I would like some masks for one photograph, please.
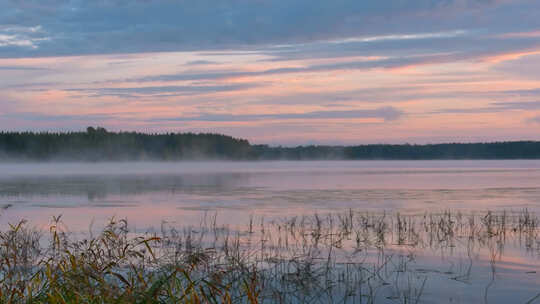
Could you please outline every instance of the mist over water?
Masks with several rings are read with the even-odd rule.
[[[1,214],[1,226],[25,218],[36,224],[45,225],[50,217],[62,214],[65,225],[74,230],[87,229],[90,222],[101,223],[114,215],[128,218],[131,224],[141,229],[158,226],[163,220],[183,224],[194,224],[206,213],[215,212],[226,221],[234,223],[251,215],[278,217],[353,209],[380,211],[387,210],[422,213],[426,208],[438,210],[453,209],[478,211],[493,210],[540,210],[540,160],[514,160],[510,161],[324,161],[228,162],[171,162],[67,163],[0,164],[0,204],[4,209]]]

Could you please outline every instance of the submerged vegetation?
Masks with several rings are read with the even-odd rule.
[[[157,134],[149,134],[133,132],[110,132],[102,128],[88,127],[86,132],[51,133],[47,132],[38,133],[30,132],[0,132],[0,160],[36,160],[40,161],[55,160],[84,161],[143,160],[182,160],[205,159],[242,160],[268,160],[283,159],[287,160],[346,159],[350,160],[359,159],[540,159],[540,142],[528,141],[466,144],[458,143],[418,145],[397,145],[381,144],[350,146],[320,146],[272,147],[265,145],[252,145],[246,140],[218,134],[171,133]]]
[[[475,214],[464,214],[457,212],[426,213],[421,215],[375,214],[350,210],[342,213],[284,218],[280,220],[246,219],[246,224],[235,228],[218,224],[216,215],[205,216],[198,227],[173,227],[164,222],[158,231],[135,232],[131,230],[126,220],[111,220],[101,233],[94,235],[91,231],[83,236],[67,231],[59,218],[54,218],[46,232],[30,228],[27,223],[21,222],[0,233],[0,303],[304,303],[421,303],[424,295],[432,293],[433,286],[428,279],[437,276],[456,282],[471,284],[473,261],[486,260],[495,278],[495,264],[504,258],[505,246],[514,246],[536,257],[540,255],[539,219],[528,211]],[[458,260],[446,269],[419,267],[416,261],[418,253],[430,252],[447,259],[459,250],[467,258]],[[487,302],[492,282],[487,282],[485,289],[475,291]],[[532,292],[528,297],[530,304],[540,296]]]

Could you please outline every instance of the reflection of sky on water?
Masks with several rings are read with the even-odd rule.
[[[495,259],[494,270],[490,262],[489,250],[483,248],[469,257],[461,248],[446,252],[416,249],[412,250],[400,249],[395,249],[395,257],[390,268],[395,267],[403,260],[405,270],[402,275],[396,274],[397,279],[384,288],[381,293],[390,293],[396,289],[396,280],[401,280],[400,285],[410,284],[413,288],[421,288],[423,278],[427,278],[420,303],[526,303],[539,292],[540,280],[540,262],[536,254],[528,254],[518,247],[507,248],[505,254]],[[410,251],[414,251],[414,258],[409,260]],[[391,254],[389,249],[386,254]]]
[[[422,212],[435,209],[490,210],[506,209],[511,210],[521,209],[540,210],[540,161],[385,161],[269,162],[128,163],[68,164],[0,164],[0,205],[8,208],[2,213],[2,223],[25,217],[35,223],[45,224],[52,215],[63,214],[66,223],[71,229],[84,228],[91,219],[100,222],[114,214],[128,219],[139,227],[154,226],[162,220],[189,223],[202,213],[218,211],[222,219],[235,223],[251,214],[275,217],[353,208],[371,210],[400,210],[410,212]]]
[[[164,220],[171,226],[200,225],[202,217],[217,214],[217,221],[238,230],[249,222],[250,216],[271,220],[302,214],[324,213],[350,209],[378,212],[386,211],[419,214],[441,210],[456,210],[484,212],[488,210],[523,210],[540,211],[540,161],[426,161],[342,162],[248,162],[82,164],[0,164],[0,206],[4,207],[0,214],[0,229],[23,218],[38,227],[46,227],[51,216],[62,214],[63,223],[71,231],[87,231],[91,224],[95,231],[111,216],[127,218],[134,229],[144,231],[152,227],[157,230]],[[487,249],[481,249],[469,257],[462,243],[445,249],[415,248],[415,261],[409,264],[417,275],[430,278],[423,299],[428,303],[448,302],[463,303],[484,302],[483,294],[493,275]],[[489,286],[488,303],[523,303],[533,297],[540,284],[538,252],[526,252],[517,240],[509,240],[504,252],[496,262],[495,280]],[[387,250],[407,256],[407,248],[388,246]]]

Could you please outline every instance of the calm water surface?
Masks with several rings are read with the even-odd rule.
[[[0,205],[5,208],[0,217],[2,225],[24,218],[37,225],[46,224],[51,216],[62,214],[65,224],[71,229],[86,229],[91,221],[99,223],[114,215],[128,218],[131,223],[141,229],[159,224],[162,220],[184,224],[194,224],[204,212],[217,212],[223,221],[234,223],[253,215],[275,217],[343,210],[350,208],[377,211],[389,210],[407,212],[419,212],[450,209],[479,211],[494,210],[522,210],[540,211],[540,161],[520,160],[516,161],[381,161],[229,162],[55,164],[0,164]]]
[[[227,162],[51,164],[0,164],[0,229],[25,218],[36,227],[47,227],[52,216],[61,215],[64,225],[71,231],[88,231],[89,226],[99,227],[111,216],[126,218],[135,229],[142,231],[159,227],[164,222],[172,226],[197,226],[206,216],[217,214],[218,222],[233,227],[245,227],[251,217],[271,221],[299,215],[321,214],[344,211],[351,209],[379,213],[388,212],[414,215],[448,210],[466,213],[484,213],[488,210],[513,212],[526,209],[540,215],[540,160],[518,160],[514,161],[383,161]],[[540,244],[525,249],[520,239],[509,241],[493,263],[492,248],[480,244],[471,249],[465,241],[442,249],[429,247],[417,248],[390,246],[386,249],[403,258],[414,256],[410,266],[415,277],[428,279],[422,302],[431,303],[526,303],[540,292]],[[455,279],[464,273],[468,273],[467,280]]]

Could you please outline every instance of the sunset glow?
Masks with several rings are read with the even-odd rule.
[[[351,2],[349,7],[334,7],[315,24],[308,14],[320,14],[332,5],[316,1],[313,12],[304,12],[295,19],[278,12],[282,5],[269,0],[265,5],[230,2],[223,11],[197,7],[203,15],[201,22],[170,17],[169,9],[182,9],[182,4],[154,2],[82,4],[68,1],[49,5],[12,2],[4,2],[5,13],[0,15],[0,128],[6,130],[81,130],[90,125],[100,125],[112,130],[218,132],[248,139],[252,142],[288,145],[319,143],[327,144],[460,142],[540,139],[540,17],[540,5],[531,1],[435,1],[434,5],[424,5],[419,1],[409,7],[389,0],[370,8]],[[145,16],[145,33],[133,36],[137,28],[130,23]],[[99,24],[92,20],[99,11],[118,17]],[[188,35],[183,29],[194,21],[199,27]],[[254,33],[247,32],[246,26],[254,26]]]

